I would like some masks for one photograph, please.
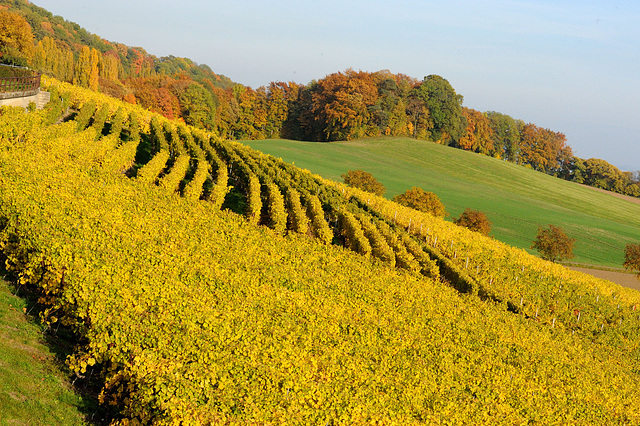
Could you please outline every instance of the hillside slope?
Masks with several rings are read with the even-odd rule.
[[[3,109],[0,118],[0,245],[20,283],[40,291],[45,322],[71,328],[78,337],[78,347],[67,363],[79,378],[96,377],[104,384],[101,399],[119,409],[113,424],[326,424],[541,423],[626,424],[639,422],[640,382],[638,294],[606,282],[587,278],[434,218],[309,175],[274,159],[168,121],[161,126],[156,115],[71,86],[50,82],[54,102],[42,113]],[[331,222],[331,240],[351,249],[331,245],[287,222],[287,232],[277,226],[279,193],[303,192],[312,230],[318,218],[314,205],[324,209],[318,220],[326,227]],[[217,182],[237,186],[228,196],[245,197],[247,216],[221,210],[198,177],[210,166]],[[145,165],[133,163],[143,144],[154,154]],[[188,196],[198,181],[202,196]],[[394,208],[399,212],[394,220],[387,219]]]
[[[640,241],[640,205],[570,182],[559,179],[504,161],[428,142],[405,138],[377,138],[372,139],[322,144],[287,140],[242,141],[247,145],[337,181],[342,181],[341,174],[354,169],[361,169],[371,172],[387,189],[385,196],[390,198],[415,185],[436,193],[445,205],[451,219],[458,216],[467,207],[486,212],[493,225],[492,234],[496,239],[531,252],[530,247],[539,226],[551,224],[563,227],[569,235],[577,239],[574,262],[619,267],[623,264],[625,244]]]

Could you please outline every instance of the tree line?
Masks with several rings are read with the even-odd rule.
[[[463,98],[444,77],[430,74],[421,80],[401,74],[393,74],[387,70],[371,72],[349,70],[333,73],[304,85],[293,82],[272,82],[256,89],[233,82],[226,77],[216,74],[206,65],[199,65],[188,59],[170,56],[158,58],[140,48],[107,41],[24,0],[0,0],[6,7],[0,11],[0,26],[6,35],[0,44],[2,62],[26,65],[64,81],[91,88],[160,113],[170,119],[179,119],[188,124],[218,133],[221,137],[235,140],[250,139],[283,138],[323,142],[382,136],[405,136],[439,143],[505,160],[565,179],[640,198],[640,173],[622,171],[602,159],[582,159],[574,155],[563,134],[495,111],[482,112],[463,106]]]

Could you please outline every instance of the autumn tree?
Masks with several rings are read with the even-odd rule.
[[[28,22],[21,16],[4,9],[0,9],[0,60],[2,63],[25,66],[29,63],[33,55],[34,50],[32,29]]]
[[[397,203],[413,209],[431,214],[437,217],[445,217],[447,213],[444,206],[436,194],[424,190],[424,189],[417,187],[413,187],[402,194],[397,195],[392,199]]]
[[[429,111],[422,98],[418,94],[417,90],[415,90],[407,97],[406,112],[407,116],[410,122],[409,130],[413,137],[417,139],[429,139],[431,136],[431,131],[434,126],[430,116]]]
[[[462,112],[466,120],[467,125],[464,136],[458,141],[457,146],[462,149],[479,153],[486,155],[492,155],[496,154],[493,137],[494,137],[494,132],[487,117],[477,110],[463,107]]]
[[[625,251],[625,260],[623,265],[625,269],[637,272],[637,278],[640,279],[640,244],[627,244]]]
[[[517,121],[508,115],[493,111],[489,111],[484,114],[488,118],[489,126],[493,132],[493,142],[496,150],[500,152],[500,156],[510,162],[518,163],[520,152],[520,135]]]
[[[215,105],[212,94],[200,84],[196,82],[190,82],[177,96],[180,103],[180,113],[185,122],[190,125],[208,130],[212,130],[214,126],[215,110]]]
[[[73,84],[89,88],[93,90],[97,90],[99,82],[99,73],[100,53],[95,49],[88,46],[84,45],[81,50],[75,69],[73,80]]]
[[[232,91],[235,102],[235,111],[237,119],[235,123],[230,123],[230,127],[236,139],[265,139],[264,131],[266,126],[267,111],[265,100],[265,95],[263,91],[257,91],[247,86],[237,84],[233,86]]]
[[[573,258],[573,247],[576,240],[567,236],[562,228],[550,224],[548,228],[539,227],[538,232],[531,248],[538,250],[538,251],[543,259],[553,262]]]
[[[37,43],[34,52],[34,57],[32,62],[32,66],[39,71],[48,73],[63,81],[70,82],[73,80],[74,66],[74,58],[73,53],[70,48],[50,37],[46,36]]]
[[[624,192],[625,184],[627,180],[622,172],[617,168],[604,160],[592,158],[584,161],[585,170],[584,183],[591,186],[616,192]]]
[[[415,80],[401,74],[395,75],[391,74],[388,70],[383,70],[372,74],[371,76],[378,90],[378,98],[374,105],[369,107],[372,123],[377,126],[380,133],[385,135],[400,136],[412,136],[414,133],[414,127],[407,112],[407,98],[412,89],[417,83]]]
[[[467,208],[466,207],[464,211],[460,216],[460,217],[454,220],[454,223],[459,226],[461,226],[480,233],[484,235],[488,235],[490,233],[492,224],[488,219],[485,213]]]
[[[287,120],[291,103],[297,99],[298,93],[298,85],[292,82],[288,83],[280,82],[271,82],[268,87],[262,87],[257,90],[265,92],[264,96],[266,103],[267,114],[266,119],[265,136],[268,138],[281,137],[285,123]]]
[[[424,103],[429,112],[430,118],[433,123],[433,132],[434,138],[441,140],[447,144],[451,142],[456,143],[464,135],[466,124],[462,109],[463,96],[457,94],[449,82],[441,76],[435,75],[428,75],[422,82],[417,89],[417,95]]]
[[[531,123],[526,123],[520,133],[521,137],[520,146],[520,154],[523,163],[528,164],[534,169],[552,175],[560,172],[573,155],[570,147],[566,145],[566,136],[561,133],[542,128]]]
[[[354,187],[381,196],[385,193],[386,189],[371,173],[360,170],[351,170],[342,175],[345,184],[351,187]]]
[[[104,54],[99,62],[99,76],[104,79],[112,81],[118,80],[120,63],[117,55],[113,54]]]
[[[345,140],[377,135],[379,130],[372,125],[369,108],[377,102],[378,90],[372,79],[370,74],[362,71],[358,72],[349,69],[348,71],[331,74],[316,83],[312,97],[313,103],[313,112],[317,120],[321,121],[323,129],[322,140],[328,141]]]

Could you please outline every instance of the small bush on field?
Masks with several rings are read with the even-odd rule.
[[[418,187],[412,187],[412,188],[394,197],[393,201],[410,208],[420,211],[432,214],[434,216],[443,218],[448,215],[443,204],[439,199],[436,194],[424,190]]]
[[[361,170],[351,170],[342,175],[345,184],[351,187],[354,187],[381,196],[385,193],[386,189],[372,174]]]
[[[531,247],[532,248],[537,249],[543,259],[555,262],[560,260],[573,258],[573,247],[576,240],[567,236],[562,228],[553,225],[549,225],[549,229],[545,228],[539,227],[537,235]]]
[[[485,213],[467,208],[466,207],[464,211],[460,216],[460,217],[454,220],[454,223],[459,226],[461,226],[480,233],[484,235],[488,235],[490,233],[492,224],[488,219]]]
[[[625,260],[623,266],[627,269],[638,272],[637,277],[640,280],[640,244],[627,244],[625,251]]]

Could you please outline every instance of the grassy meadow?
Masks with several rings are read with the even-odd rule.
[[[341,142],[321,143],[286,140],[242,141],[247,145],[330,179],[342,181],[341,175],[349,170],[360,169],[370,172],[387,188],[386,197],[390,198],[415,185],[436,193],[445,205],[449,221],[458,216],[467,207],[486,212],[493,225],[491,235],[503,242],[533,252],[530,247],[539,226],[551,224],[563,227],[568,234],[576,239],[573,262],[610,267],[622,267],[625,244],[640,241],[640,205],[579,185],[556,178],[504,161],[429,142],[405,138],[384,137],[371,139]]]
[[[73,391],[59,359],[44,342],[42,325],[28,321],[24,313],[30,309],[26,300],[14,294],[15,289],[0,279],[0,425],[81,425],[90,424],[85,421],[83,412],[87,407],[87,401]]]

